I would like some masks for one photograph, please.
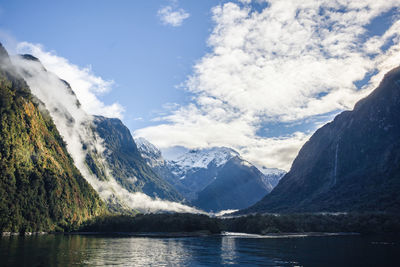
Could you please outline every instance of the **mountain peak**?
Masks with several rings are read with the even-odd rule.
[[[140,152],[144,158],[150,160],[157,161],[161,160],[163,163],[162,155],[161,151],[154,145],[151,143],[146,139],[142,137],[134,138]]]
[[[36,57],[30,54],[23,54],[19,55],[20,57],[26,60],[37,61],[35,62],[40,62],[40,60]]]
[[[2,44],[1,42],[0,44],[0,62],[1,66],[6,65],[8,65],[10,62],[9,54],[8,53]]]

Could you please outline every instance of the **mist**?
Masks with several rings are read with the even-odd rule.
[[[76,166],[84,177],[89,183],[99,194],[102,199],[109,205],[118,205],[124,209],[135,210],[142,212],[158,212],[162,211],[175,212],[204,213],[204,212],[177,202],[166,201],[159,199],[154,199],[143,193],[138,192],[132,193],[121,186],[112,175],[103,154],[105,149],[102,139],[95,133],[94,128],[93,117],[84,111],[77,97],[69,84],[52,73],[47,71],[37,58],[17,56],[12,58],[12,62],[18,74],[24,78],[29,86],[33,95],[40,100],[42,107],[49,112],[57,128],[67,145],[67,149],[73,159]],[[107,180],[103,181],[91,172],[85,161],[88,153],[95,154],[105,172]]]

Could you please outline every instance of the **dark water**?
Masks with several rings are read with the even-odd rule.
[[[120,266],[218,266],[223,265],[254,266],[400,266],[400,243],[398,238],[393,236],[346,236],[279,238],[259,238],[227,236],[175,238],[154,238],[110,236],[58,235],[43,235],[45,236],[13,237],[0,237],[0,266],[103,266],[107,265]]]

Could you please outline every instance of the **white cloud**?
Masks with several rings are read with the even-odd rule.
[[[175,8],[172,6],[166,6],[158,10],[158,15],[163,24],[168,25],[175,27],[181,26],[184,20],[188,18],[189,18],[190,14],[185,11],[184,9],[180,8]]]
[[[26,42],[22,42],[17,44],[17,52],[21,54],[31,54],[40,59],[45,68],[52,72],[62,79],[67,81],[71,85],[81,104],[83,109],[90,114],[97,115],[102,115],[108,117],[113,117],[122,118],[124,109],[120,104],[116,103],[109,105],[107,105],[100,100],[98,96],[111,90],[112,81],[106,81],[94,74],[89,67],[82,68],[69,62],[68,60],[62,57],[58,56],[53,52],[45,51],[41,45]]]
[[[244,4],[249,4],[253,1],[251,0],[237,0],[240,2]]]
[[[399,39],[400,27],[399,21],[394,21],[391,27],[381,36],[369,36],[367,26],[374,18],[400,5],[400,0],[386,1],[367,0],[361,1],[339,0],[335,1],[325,0],[285,1],[273,0],[260,12],[252,10],[249,5],[242,5],[231,2],[213,7],[212,12],[215,26],[208,40],[211,52],[205,55],[194,67],[193,74],[187,79],[187,89],[196,95],[192,104],[177,108],[169,115],[162,118],[166,123],[136,131],[136,135],[145,137],[160,147],[179,145],[190,147],[229,146],[241,152],[248,160],[271,167],[288,169],[302,144],[306,141],[311,132],[293,133],[283,137],[263,138],[256,133],[259,129],[278,122],[298,122],[311,117],[339,110],[351,109],[356,101],[365,96],[378,84],[384,73],[400,63]],[[358,88],[353,84],[373,72],[377,72],[363,88]],[[387,50],[383,50],[384,44],[393,43]]]

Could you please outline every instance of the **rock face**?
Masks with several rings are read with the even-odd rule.
[[[30,89],[24,79],[18,75],[5,50],[0,43],[0,183],[0,232],[49,231],[70,229],[95,216],[105,212],[105,206],[95,191],[82,176],[66,149],[66,145],[61,137],[48,112],[39,106],[39,102],[31,93]]]
[[[111,171],[112,176],[126,189],[131,192],[142,192],[149,196],[174,201],[179,201],[183,200],[182,196],[167,182],[155,173],[142,157],[129,130],[119,119],[111,118],[107,118],[100,116],[95,116],[94,121],[96,133],[104,140],[104,144],[106,149],[103,153]]]
[[[262,173],[254,166],[240,157],[239,153],[230,148],[222,147],[216,147],[212,148],[191,150],[178,157],[176,160],[166,160],[163,158],[160,150],[143,138],[138,138],[136,141],[143,157],[145,158],[149,166],[162,177],[172,185],[192,204],[199,208],[209,211],[217,211],[229,209],[239,209],[248,207],[255,203],[271,191],[285,172],[280,170],[269,169],[265,169],[266,174]]]
[[[319,211],[381,211],[400,212],[400,68],[396,68],[385,75],[385,77],[379,86],[367,97],[356,104],[353,111],[346,111],[337,116],[333,121],[320,128],[301,149],[290,170],[281,180],[274,190],[262,200],[244,212],[288,212]]]

